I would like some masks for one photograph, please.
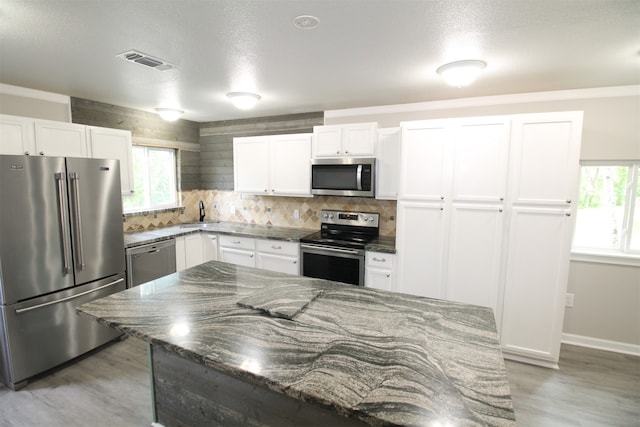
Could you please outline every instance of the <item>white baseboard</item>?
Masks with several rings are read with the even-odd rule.
[[[640,345],[626,343],[595,338],[573,334],[563,333],[562,336],[562,343],[574,345],[596,349],[632,355],[635,356],[640,356]]]

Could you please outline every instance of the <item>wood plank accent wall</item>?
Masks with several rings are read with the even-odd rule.
[[[201,190],[233,190],[233,138],[243,136],[273,135],[295,133],[311,133],[314,125],[324,125],[324,112],[319,112],[246,119],[210,122],[200,124],[200,166]]]
[[[178,177],[181,190],[189,190],[200,189],[200,161],[199,150],[200,128],[199,123],[182,119],[174,122],[167,122],[160,118],[157,114],[109,104],[71,97],[71,106],[72,122],[85,125],[130,130],[135,143],[141,143],[145,145],[155,145],[179,149],[178,160],[179,158]]]

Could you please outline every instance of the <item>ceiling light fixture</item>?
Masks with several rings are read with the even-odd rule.
[[[243,110],[248,110],[254,107],[261,98],[258,94],[247,92],[231,92],[226,95],[236,107]]]
[[[160,117],[165,120],[170,122],[175,121],[181,117],[184,113],[184,111],[176,109],[164,108],[156,108],[155,110]]]
[[[474,82],[482,71],[487,66],[486,62],[479,60],[461,60],[440,66],[436,71],[449,85],[459,87],[467,86]]]
[[[315,29],[319,24],[319,20],[317,17],[309,15],[301,15],[294,18],[293,22],[295,27],[306,30]]]

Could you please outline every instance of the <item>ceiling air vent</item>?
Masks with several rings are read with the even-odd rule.
[[[167,71],[178,67],[168,62],[151,56],[135,50],[130,50],[116,55],[116,57],[120,58],[126,61],[136,63],[140,65],[160,71]]]

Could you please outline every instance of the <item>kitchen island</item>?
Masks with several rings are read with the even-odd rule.
[[[514,426],[515,420],[506,373],[492,311],[487,308],[356,287],[323,280],[288,275],[212,261],[81,306],[77,311],[149,344],[154,398],[154,420],[165,425],[384,425],[465,426],[469,425]]]

